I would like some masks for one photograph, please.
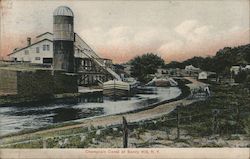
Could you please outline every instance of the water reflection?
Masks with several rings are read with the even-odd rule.
[[[102,93],[95,93],[97,94],[88,95],[80,97],[77,98],[77,102],[80,103],[103,103],[104,101],[103,102],[104,97],[103,97]]]
[[[89,117],[96,116],[103,114],[103,108],[101,108],[81,109],[64,108],[59,108],[55,110],[54,111],[55,117],[54,115],[52,123],[58,123],[66,121],[74,120],[76,119],[85,118]]]
[[[0,107],[0,116],[1,120],[0,125],[0,129],[1,135],[7,134],[13,132],[17,132],[26,129],[35,129],[59,123],[76,120],[83,120],[87,118],[92,118],[97,116],[114,114],[123,113],[136,110],[142,108],[144,108],[152,104],[165,100],[174,98],[181,94],[181,92],[178,88],[174,87],[168,88],[158,88],[156,93],[150,94],[137,94],[136,96],[121,100],[113,101],[105,97],[100,93],[91,94],[76,98],[70,98],[37,103],[28,104],[20,106],[16,106]]]

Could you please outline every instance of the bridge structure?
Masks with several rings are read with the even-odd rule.
[[[121,80],[120,76],[111,68],[113,67],[112,62],[110,59],[105,59],[100,57],[79,35],[75,33],[75,71],[78,75],[79,86],[80,85],[90,85],[100,83],[102,83],[109,80],[117,80],[121,81]]]

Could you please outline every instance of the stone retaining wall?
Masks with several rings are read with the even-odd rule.
[[[20,96],[32,96],[30,97],[39,96],[49,96],[55,94],[71,93],[75,93],[78,92],[77,76],[74,74],[69,74],[62,72],[58,72],[56,71],[52,73],[51,70],[22,70],[24,71],[16,70],[10,70],[0,69],[0,92],[2,92],[8,94],[17,94]]]
[[[34,71],[18,71],[17,76],[17,82],[18,94],[22,96],[35,96],[48,95],[52,95],[53,93],[53,78],[51,74],[51,71],[45,70],[38,70]]]
[[[69,73],[65,73],[57,71],[55,71],[54,74],[53,78],[54,82],[54,92],[55,94],[68,93],[74,93],[78,92],[78,86],[77,75],[75,74]]]
[[[16,94],[17,92],[17,72],[12,70],[1,70],[0,68],[0,94]]]

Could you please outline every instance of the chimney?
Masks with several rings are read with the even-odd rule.
[[[27,39],[27,46],[30,46],[31,44],[31,38],[29,36]]]

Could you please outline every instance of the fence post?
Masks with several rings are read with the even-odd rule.
[[[189,112],[189,125],[191,125],[192,119],[191,112]]]
[[[43,139],[43,149],[46,149],[47,147],[46,139],[47,138]]]
[[[123,117],[123,148],[127,148],[128,146],[128,134],[127,121],[125,117],[123,115],[122,119]]]
[[[240,119],[240,111],[238,101],[237,103],[237,116],[236,123],[237,121],[235,128],[235,134],[239,133],[239,129],[238,131],[240,123],[239,121]]]
[[[217,133],[218,123],[218,118],[217,117],[219,113],[219,110],[218,109],[214,109],[212,110],[213,116],[213,133],[212,131],[213,135]]]
[[[180,105],[178,105],[177,108],[177,139],[179,139],[180,135],[179,124],[180,118],[179,109]]]

